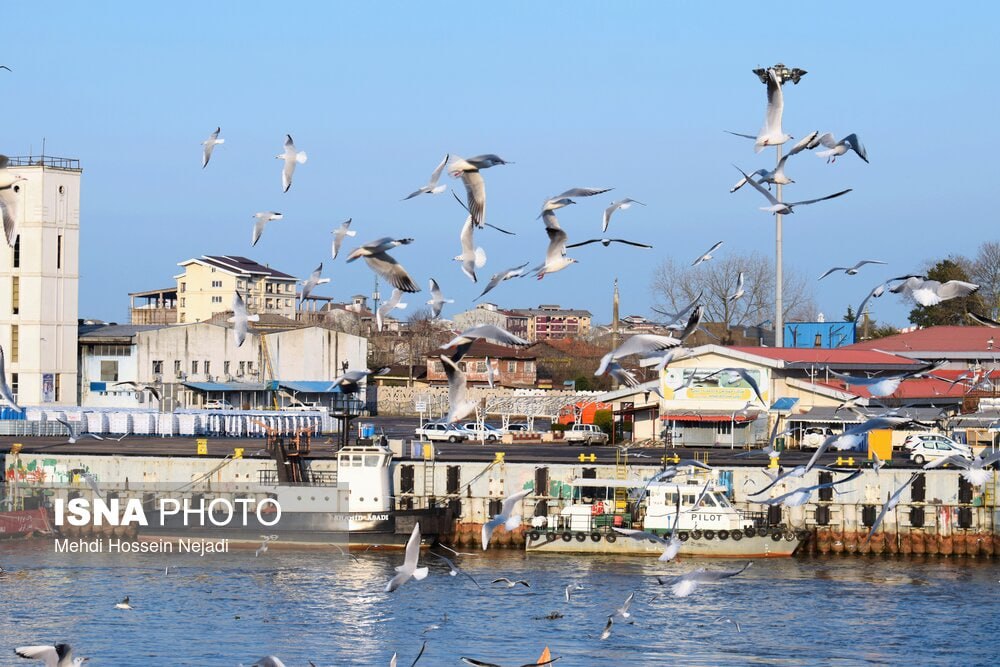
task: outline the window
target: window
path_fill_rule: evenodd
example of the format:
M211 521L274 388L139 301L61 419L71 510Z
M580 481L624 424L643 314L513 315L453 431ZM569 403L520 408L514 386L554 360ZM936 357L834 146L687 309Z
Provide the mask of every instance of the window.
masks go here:
M12 276L12 314L19 314L19 276Z
M487 362L483 361L476 362L475 372L480 373L486 373L487 371L486 363Z
M285 299L285 305L286 307L290 307L291 305L291 299Z
M265 287L265 291L269 294L273 293L273 286L271 283L267 283Z
M204 372L206 375L210 374L210 362L209 360L205 360L203 364L204 368Z
M61 374L55 374L54 383L54 399L56 403L60 402L61 398Z
M535 362L530 360L524 362L524 369L526 373L530 373L534 372L535 368Z
M155 376L155 374L162 374L163 370L163 360L153 360L152 365L152 372Z
M243 290L244 288L244 281L242 280L238 280L237 283L237 289L239 290Z
M12 362L17 362L19 359L19 326L14 323L11 327L11 349L10 354Z
M186 298L182 297L180 300L180 305L181 307L185 307L186 305Z
M191 362L191 374L193 375L197 375L198 373L199 363L196 359Z
M20 236L18 235L15 239L13 254L13 268L20 268Z
M211 298L211 302L213 303L217 303L221 304L223 300L221 296L212 296Z
M182 312L181 312L179 316L179 322L183 324L186 320L186 313Z
M231 362L227 360L225 362L224 360L223 372L224 374L229 375L231 372Z
M221 288L222 286L222 281L220 280L213 280L211 284L212 288Z
M180 285L180 292L185 292L186 290L186 282L181 282Z
M245 361L241 361L239 362L238 371L238 375L242 376L243 374L244 376L246 363Z
M267 298L265 302L265 309L268 310L272 308L272 299L268 298Z
M508 361L507 364L507 373L511 373L515 372L516 366L516 362L514 361Z
M15 400L17 400L19 391L19 373L11 373L11 381L10 388Z
M100 360L100 381L105 382L118 382L118 360Z
M60 233L57 237L57 250L56 255L57 269L62 268L63 252L63 235Z
M732 432L732 422L718 422L716 426L716 431L718 435L730 435Z
M179 376L181 373L181 361L179 360L175 360L174 363L174 372L175 376Z

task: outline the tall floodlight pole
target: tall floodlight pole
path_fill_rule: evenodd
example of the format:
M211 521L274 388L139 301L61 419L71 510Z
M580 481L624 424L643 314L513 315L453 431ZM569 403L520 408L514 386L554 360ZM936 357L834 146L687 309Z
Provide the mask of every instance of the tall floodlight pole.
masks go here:
M784 325L783 312L783 276L782 241L782 216L779 212L775 217L775 237L776 241L775 254L776 274L775 297L775 316L774 320L775 334L775 347L783 347L783 329ZM801 79L807 72L797 68L789 68L779 62L771 68L775 71L780 86L786 81L790 80L797 85ZM766 85L768 81L768 67L751 70ZM776 169L782 157L782 145L777 145L776 150ZM776 184L776 196L778 201L782 201L782 184Z

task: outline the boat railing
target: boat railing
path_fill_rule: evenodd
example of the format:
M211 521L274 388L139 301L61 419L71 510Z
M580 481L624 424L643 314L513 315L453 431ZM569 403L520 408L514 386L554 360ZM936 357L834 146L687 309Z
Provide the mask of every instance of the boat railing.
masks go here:
M337 471L308 471L306 479L302 482L297 482L283 485L306 486L336 486L338 483L338 478ZM258 483L263 486L275 486L279 484L277 470L258 470Z
M736 510L742 520L748 520L752 521L756 527L768 526L769 524L767 512L740 510Z

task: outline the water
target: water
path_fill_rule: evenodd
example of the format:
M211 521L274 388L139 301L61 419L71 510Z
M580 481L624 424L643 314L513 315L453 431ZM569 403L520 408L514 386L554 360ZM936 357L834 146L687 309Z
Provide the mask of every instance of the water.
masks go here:
M381 592L402 554L365 554L358 562L330 552L270 550L257 559L252 550L238 550L226 555L56 555L49 540L31 542L0 543L0 562L10 573L0 581L0 665L32 665L13 656L11 649L19 645L68 641L94 665L238 665L275 653L289 665L387 665L393 650L400 653L399 665L410 665L424 639L428 645L420 666L458 665L460 655L508 665L532 662L548 644L560 667L608 665L848 665L863 664L962 665L993 664L1000 627L1000 566L994 561L927 559L803 558L759 561L743 574L720 584L701 586L690 598L674 599L653 575L683 573L694 567L725 568L740 565L739 561L686 561L665 566L647 558L540 556L505 550L458 558L459 565L489 590L481 591L464 576L452 577L431 557L421 559L432 567L427 580L408 583L391 595ZM609 640L598 640L607 618L634 589L633 625L617 618ZM491 590L489 581L497 576L529 580L531 589ZM567 605L563 599L565 585L575 582L584 586ZM128 613L112 607L127 594L137 609ZM721 616L740 622L742 630L717 619ZM553 611L565 615L555 621L542 618Z

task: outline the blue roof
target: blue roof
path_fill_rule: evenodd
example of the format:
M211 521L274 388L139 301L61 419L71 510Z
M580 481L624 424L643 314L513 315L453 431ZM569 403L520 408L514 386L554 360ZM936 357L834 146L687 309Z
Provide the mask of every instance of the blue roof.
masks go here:
M782 397L777 399L770 408L771 411L791 411L795 405L800 399L796 397Z
M278 381L279 386L292 392L313 393L343 393L340 386L333 386L333 381Z
M240 383L236 382L230 383L187 382L184 385L197 390L207 392L225 392L256 391L263 391L267 389L267 385L259 383Z

